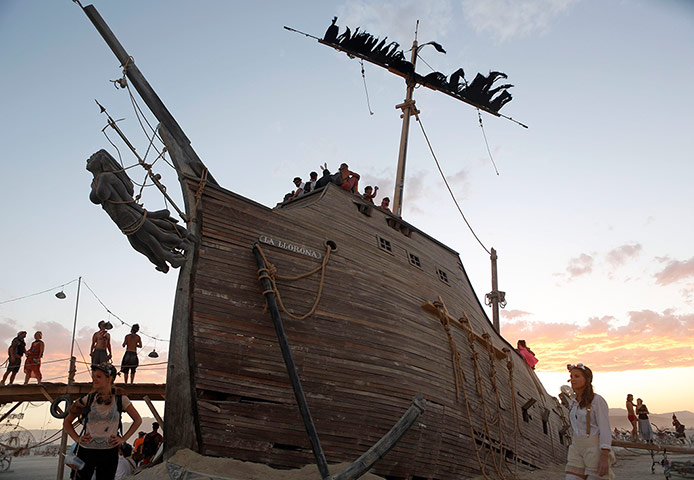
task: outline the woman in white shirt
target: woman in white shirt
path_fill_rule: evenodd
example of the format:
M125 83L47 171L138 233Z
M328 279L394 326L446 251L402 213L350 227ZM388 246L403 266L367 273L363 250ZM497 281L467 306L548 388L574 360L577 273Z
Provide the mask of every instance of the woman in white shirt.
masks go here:
M614 455L611 449L611 430L609 420L609 410L606 401L599 395L594 393L592 385L593 373L589 368L580 363L576 365L567 365L570 375L570 382L576 397L570 402L570 419L573 432L572 443L569 449L566 470L566 480L583 480L614 479L610 466L614 461Z
M76 480L92 480L92 474L96 473L96 480L113 480L117 471L119 447L129 439L137 430L141 423L141 417L126 395L113 386L118 372L113 365L106 363L91 366L93 386L92 393L77 400L71 407L63 422L63 427L69 436L78 443L77 456L83 463L82 468L76 472ZM119 405L130 416L133 422L128 431L121 435L119 431L120 417ZM86 416L86 424L82 434L78 435L72 424L79 415ZM85 414L84 409L88 409Z

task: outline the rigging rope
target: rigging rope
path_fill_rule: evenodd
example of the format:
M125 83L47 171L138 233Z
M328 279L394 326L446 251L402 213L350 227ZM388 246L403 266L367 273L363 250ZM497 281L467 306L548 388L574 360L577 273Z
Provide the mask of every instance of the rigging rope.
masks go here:
M361 71L361 73L365 90L367 102L367 105L370 115L374 115L374 112L371 110L369 97L365 76L365 71L364 66L363 59L360 59Z
M117 315L112 312L101 300L91 288L83 278L82 282L90 292L96 299L106 311L106 312L114 317L120 321L122 325L127 325L128 327L132 327L132 325L128 323L123 320ZM156 341L169 342L169 340L156 337L147 334L142 331L137 332L142 336L148 337Z
M326 245L326 251L323 260L319 266L305 273L294 276L285 276L277 274L277 268L268 261L260 244L256 244L257 249L265 263L266 267L257 271L258 277L260 280L267 278L271 283L273 289L262 292L264 296L274 291L279 306L283 312L293 319L298 320L303 320L315 313L323 291L326 267L329 260L332 249L329 245ZM312 307L306 314L299 316L293 314L288 311L284 305L276 283L276 279L295 281L309 276L321 270L320 281L316 298Z
M59 288L63 289L62 288L73 283L79 279L73 279L73 280L58 286L38 292L19 297L6 300L0 301L0 305L3 304L12 302L39 295L45 293L56 290Z
M470 410L470 404L465 386L465 377L461 361L461 355L453 338L450 328L450 323L447 310L439 295L439 303L436 305L440 321L446 333L449 343L449 347L451 351L451 358L454 374L456 393L456 400L459 400L459 390L463 392L464 401L473 447L480 470L485 480L489 480L485 469L485 465L480 456L480 450L482 449L483 443L478 448L477 444L476 435L472 420L472 416Z
M481 241L471 226L458 203L446 178L443 172L426 133L418 113L415 112L415 117L420 126L425 139L435 161L436 165L447 188L458 210L469 229L476 240L489 255L491 255L490 251Z
M481 113L479 109L477 109L478 117L479 124L482 131L487 150L491 161L494 167L496 173L498 177L499 176L499 172L495 163L492 155L484 128L482 120Z

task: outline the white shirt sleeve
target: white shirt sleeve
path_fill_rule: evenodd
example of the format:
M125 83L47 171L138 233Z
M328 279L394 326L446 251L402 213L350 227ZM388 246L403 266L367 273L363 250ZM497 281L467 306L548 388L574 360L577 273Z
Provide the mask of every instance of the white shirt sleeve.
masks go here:
M600 440L600 447L603 449L611 449L611 444L612 434L609 419L609 408L607 403L601 396L596 394L592 403L592 413L596 423L599 430ZM593 418L591 418L591 424L594 424Z

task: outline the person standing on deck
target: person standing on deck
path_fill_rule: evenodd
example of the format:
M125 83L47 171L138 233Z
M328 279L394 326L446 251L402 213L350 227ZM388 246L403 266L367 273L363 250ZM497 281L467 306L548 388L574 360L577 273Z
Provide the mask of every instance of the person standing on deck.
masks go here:
M637 418L634 411L633 394L628 394L626 398L626 407L628 415L628 419L632 426L632 431L631 433L632 441L637 441L638 439L637 422Z
M126 351L121 362L121 371L124 375L124 383L128 383L128 373L131 372L130 383L134 383L135 371L139 364L137 353L137 348L142 348L142 342L140 337L137 333L139 330L139 324L134 324L131 329L131 334L126 335L122 346L126 348Z
M109 362L112 357L110 339L110 335L107 331L107 322L103 321L98 322L99 330L93 334L90 352L92 363L92 365L98 365Z
M35 339L30 348L26 352L25 367L24 365L25 379L24 384L28 384L31 377L34 376L40 385L42 379L42 375L40 369L41 363L41 359L44 353L45 345L42 339L42 331L37 331L34 336Z
M8 375L10 375L9 384L12 384L21 365L21 358L24 354L26 349L26 344L24 339L27 335L27 331L19 331L16 337L12 341L8 349L8 364L7 369L0 383L0 385L4 385Z

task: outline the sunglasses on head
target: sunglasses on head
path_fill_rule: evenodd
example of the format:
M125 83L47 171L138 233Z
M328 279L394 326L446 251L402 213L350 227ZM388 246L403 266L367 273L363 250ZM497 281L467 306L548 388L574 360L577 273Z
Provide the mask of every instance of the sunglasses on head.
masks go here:
M587 367L583 364L581 363L577 363L579 364L567 364L567 370L571 371L572 370L577 368L582 370L585 371Z

